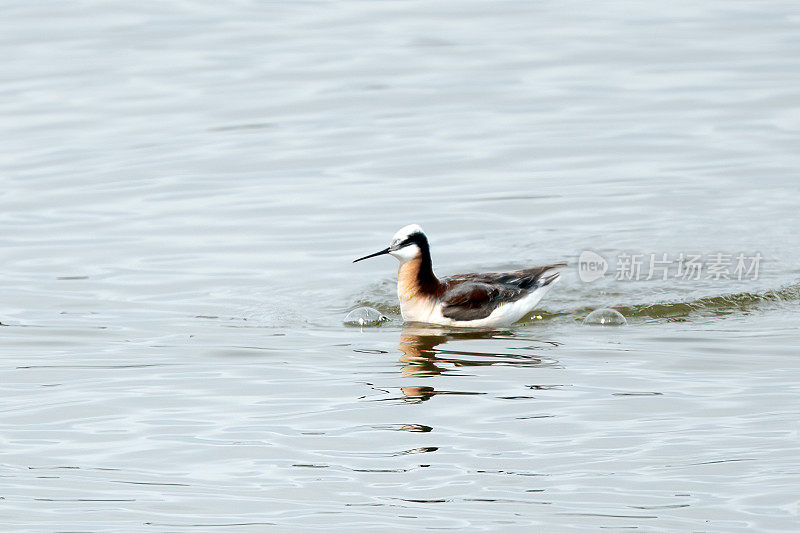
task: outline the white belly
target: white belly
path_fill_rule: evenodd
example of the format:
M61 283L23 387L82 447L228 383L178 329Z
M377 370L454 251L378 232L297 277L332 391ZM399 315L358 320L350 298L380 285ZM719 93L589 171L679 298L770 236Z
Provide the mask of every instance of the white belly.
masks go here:
M402 316L404 321L429 323L447 326L481 328L506 327L520 320L533 310L552 285L552 283L536 289L528 295L514 302L503 303L493 310L489 316L481 319L465 321L459 321L443 316L441 303L432 299L424 298L409 298L399 295Z

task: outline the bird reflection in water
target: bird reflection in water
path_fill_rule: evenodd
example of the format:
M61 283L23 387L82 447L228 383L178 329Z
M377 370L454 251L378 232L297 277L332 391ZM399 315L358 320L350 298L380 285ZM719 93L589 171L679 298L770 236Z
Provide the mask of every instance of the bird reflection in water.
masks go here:
M503 339L513 338L509 332L497 331L466 331L416 326L405 326L402 331L398 348L402 354L399 361L405 364L401 369L401 376L405 378L425 378L443 374L456 373L455 368L498 365L535 367L554 366L554 362L522 353L509 353L477 352L440 348L436 347L455 341L468 340L493 339L497 342ZM452 391L437 390L431 386L408 386L400 388L404 400L416 403L426 401L434 396L442 394L471 395L484 394L480 392Z

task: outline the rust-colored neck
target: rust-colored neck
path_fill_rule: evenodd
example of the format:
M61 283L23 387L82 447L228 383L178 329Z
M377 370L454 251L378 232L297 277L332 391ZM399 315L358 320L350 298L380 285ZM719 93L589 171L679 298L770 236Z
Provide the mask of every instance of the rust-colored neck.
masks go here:
M422 296L429 297L436 296L440 291L440 283L433 272L430 256L428 250L423 249L421 254L415 258L405 263L401 264L398 270L398 290L401 295L410 298Z

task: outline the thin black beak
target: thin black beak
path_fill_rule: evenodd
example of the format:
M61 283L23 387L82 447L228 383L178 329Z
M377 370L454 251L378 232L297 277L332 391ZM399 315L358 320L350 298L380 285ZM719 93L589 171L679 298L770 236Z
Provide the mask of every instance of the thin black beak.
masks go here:
M365 259L371 258L377 256L387 254L390 252L390 248L387 247L386 249L380 251L360 258L353 261L353 263L361 261Z

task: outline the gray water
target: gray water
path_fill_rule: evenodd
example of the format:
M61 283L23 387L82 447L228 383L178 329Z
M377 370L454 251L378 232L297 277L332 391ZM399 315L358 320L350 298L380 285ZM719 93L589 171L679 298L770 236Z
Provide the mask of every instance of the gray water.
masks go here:
M0 181L0 390L0 521L3 531L196 531L465 529L491 531L797 531L799 526L800 230L800 9L792 2L563 3L559 2L197 2L5 2L0 23ZM429 235L438 274L509 269L562 260L571 264L537 311L511 330L471 332L402 324L394 288L396 262L388 256L353 265L350 260L383 248L399 226L419 222ZM761 254L758 279L614 279L620 254ZM609 258L609 273L592 284L578 278L578 255L587 249ZM344 314L361 305L375 307L391 319L380 328L345 328ZM583 327L584 316L603 306L626 314L627 327Z

